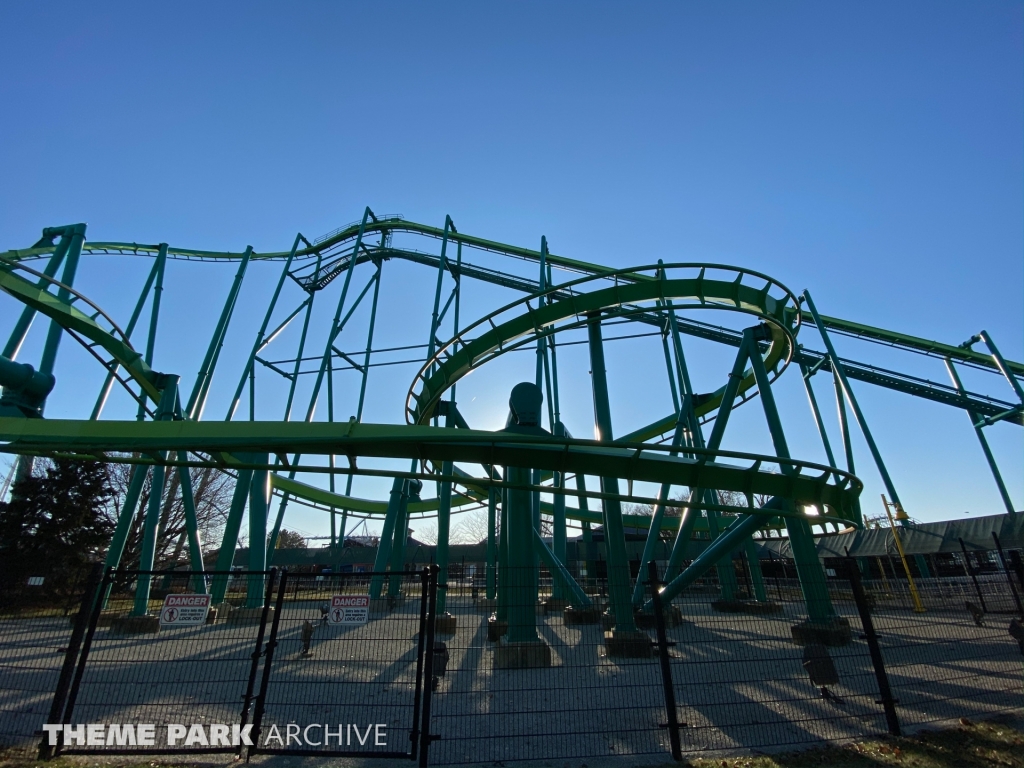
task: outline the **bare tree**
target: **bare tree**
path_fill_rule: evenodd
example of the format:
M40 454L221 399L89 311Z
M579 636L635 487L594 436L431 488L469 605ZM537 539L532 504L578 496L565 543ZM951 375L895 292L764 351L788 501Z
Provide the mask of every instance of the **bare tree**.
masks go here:
M209 468L189 469L192 482L198 530L204 554L217 548L208 545L218 540L226 522L234 486L234 478L219 470ZM158 569L186 563L187 530L184 505L180 491L180 476L177 468L168 468L165 477L157 535L155 564ZM140 496L138 508L131 524L121 560L123 566L137 563L141 553L143 525L152 492L152 473L149 473ZM132 472L132 466L124 464L109 464L108 473L112 494L105 508L105 517L114 525L122 512Z
M417 538L424 543L432 546L436 546L438 539L437 523L432 523L420 529L416 534L416 538Z
M475 544L487 539L488 515L486 510L478 509L461 515L459 522L451 529L450 544Z

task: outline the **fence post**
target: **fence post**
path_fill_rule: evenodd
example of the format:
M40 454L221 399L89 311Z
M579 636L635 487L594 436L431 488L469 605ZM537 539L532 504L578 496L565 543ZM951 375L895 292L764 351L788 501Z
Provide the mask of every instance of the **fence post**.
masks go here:
M64 724L70 724L78 693L97 625L103 606L104 600L97 599L92 602L92 610L74 677L71 684L61 721ZM113 569L107 568L99 587L101 594L106 594L113 580ZM64 743L59 738L54 753L58 755Z
M272 666L274 653L277 643L277 638L282 612L288 572L284 568L280 573L280 583L276 599L275 610L271 625L270 635L267 641L264 653L265 657L263 668L259 694L256 700L253 720L252 737L253 745L248 751L247 756L258 752L259 739ZM264 623L268 611L264 608ZM270 580L273 581L273 573Z
M648 562L649 585L655 618L657 639L656 646L659 652L660 668L663 685L667 718L665 726L668 730L672 756L674 760L681 762L682 756L679 732L679 724L670 665L669 647L676 644L667 640L664 614L659 590L660 584L656 562L652 560Z
M413 714L413 727L410 735L411 743L410 758L416 760L418 751L420 736L420 720L421 698L423 687L424 653L426 642L426 626L430 569L425 566L420 573L421 579L421 593L419 627L417 638L417 659Z
M251 655L252 661L246 689L243 699L243 708L240 715L240 727L243 728L247 724L252 704L256 677L263 648L263 643L269 611L277 574L277 569L271 569L267 582L263 607L254 649ZM243 747L240 742L238 746L238 756L242 755ZM253 575L250 571L249 576Z
M975 587L978 598L981 604L982 611L987 612L987 608L982 591L978 582L974 567L970 560L968 552L962 538L958 538L963 554L966 567Z
M430 742L435 738L430 732L431 699L432 687L430 683L433 673L433 655L434 647L439 567L434 563L430 567L430 575L428 587L428 603L426 621L426 643L424 661L422 723L420 733L420 746L418 766L425 768L428 764L428 754Z
M880 694L880 702L883 706L889 733L897 737L901 735L901 729L895 706L896 701L893 697L869 606L863 588L859 571L853 559L848 556L846 560L848 577L861 620Z
M1018 614L1024 616L1024 607L1022 607L1021 599L1014 584L1013 579L998 536L994 530L992 536L995 542L1002 565L1012 594L1016 605Z
M62 722L61 717L66 704L68 693L93 606L98 596L97 589L103 578L103 563L97 562L93 566L87 579L79 609L77 613L47 719L47 723ZM48 738L44 737L40 743L38 757L43 760L48 759L53 755L54 750L48 742Z

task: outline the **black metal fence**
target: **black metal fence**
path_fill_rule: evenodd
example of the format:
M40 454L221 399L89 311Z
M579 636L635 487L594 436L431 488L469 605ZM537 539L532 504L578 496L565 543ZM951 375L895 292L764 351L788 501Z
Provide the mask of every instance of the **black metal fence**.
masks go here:
M831 620L824 633L794 636L808 616L798 581L767 578L767 601L720 601L714 578L705 579L659 610L633 613L634 627L615 626L604 581L590 583L586 598L555 592L542 577L539 598L516 606L514 589L500 611L479 580L437 585L431 571L373 574L293 575L281 572L204 575L226 589L225 600L197 623L160 622L167 594L185 599L197 591L196 574L109 573L83 601L80 617L34 616L0 619L0 742L27 751L44 741L43 723L135 724L133 745L123 729L90 740L88 731L58 747L65 752L210 752L407 758L437 764L597 759L617 756L690 757L740 750L767 750L865 738L964 717L980 718L1024 707L1024 653L1013 582L997 578L919 580L915 596L906 582L863 581L852 568L828 580ZM140 576L152 578L151 617L140 616L133 591ZM645 572L645 602L660 574ZM139 724L153 725L153 744L144 744Z

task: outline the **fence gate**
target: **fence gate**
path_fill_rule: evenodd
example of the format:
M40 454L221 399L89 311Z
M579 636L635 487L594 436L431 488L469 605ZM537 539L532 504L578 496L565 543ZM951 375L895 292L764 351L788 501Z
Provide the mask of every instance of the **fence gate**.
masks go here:
M421 739L421 704L429 707L429 686L425 685L426 652L431 640L426 632L429 588L437 583L426 569L416 572L299 575L283 574L274 608L259 694L255 706L252 753L354 757L416 758Z
M63 713L59 722L67 724L57 743L57 751L69 754L164 754L239 753L243 745L247 725L251 730L251 711L272 601L283 581L276 570L261 572L164 572L120 570L107 572L97 591L77 666L65 701L54 701L54 711ZM149 604L135 600L139 585L148 580L151 587Z

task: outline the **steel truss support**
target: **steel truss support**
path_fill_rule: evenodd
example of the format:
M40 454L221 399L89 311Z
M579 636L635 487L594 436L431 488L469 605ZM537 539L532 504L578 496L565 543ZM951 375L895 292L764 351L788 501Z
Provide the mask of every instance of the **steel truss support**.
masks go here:
M489 486L488 492L487 531L485 578L486 600L496 600L496 564L497 552L496 527L498 491L495 487Z
M165 466L162 462L166 459L166 451L158 454L159 462L152 467L152 480L146 513L143 523L143 538L139 566L139 571L152 571L154 567L162 498L165 478ZM178 376L168 376L156 414L156 420L161 421L180 420L180 405L178 401ZM138 576L132 616L146 616L149 612L149 602L152 577L148 574Z
M508 643L541 643L536 626L538 583L538 571L534 563L535 552L533 544L535 533L532 516L531 492L510 486L506 491L508 501L507 526L502 528L502 538L508 531L507 564L502 581L508 581L505 609L508 623L507 639ZM528 485L531 481L531 470L509 466L505 471L506 481L516 485Z
M394 534L401 508L402 498L408 494L408 481L402 478L395 477L393 481L388 507L385 515L373 569L375 573L381 574L387 569L394 541ZM385 578L381 575L371 577L370 588L370 599L379 599Z
M186 408L186 417L192 420L201 420L218 360L223 347L224 339L236 305L239 292L253 252L252 246L248 246L240 263L221 314L213 334L205 357L196 380Z
M257 577L251 574L267 570L267 522L271 492L270 481L270 474L268 470L258 470L253 473L250 485L249 502L249 560L248 565L250 573L247 582L246 608L258 608L263 603L264 581L265 577L261 576ZM269 464L269 454L255 454L252 458L253 463Z
M791 516L786 518L786 524L809 617L812 622L829 622L834 620L836 615L829 596L823 567L819 558L810 525L805 516ZM744 337L763 408L782 473L786 475L794 475L794 467L784 460L791 458L766 369L756 344L757 327L744 330Z
M975 412L967 411L968 415L989 467L992 473L1005 508L1010 516L1015 513L1011 498L999 470L998 465L983 431L983 421ZM963 392L963 385L951 359L946 357L945 364L954 386L958 392Z
M903 506L866 421L865 417L850 385L842 362L836 352L831 339L817 311L809 291L804 290L803 297L818 329L827 351L827 355L838 383L853 413L891 500L897 511L897 521L906 526L909 522L909 518ZM927 563L919 554L915 559L920 575L927 578L929 574ZM852 450L848 455L848 460L852 454Z
M242 519L249 496L254 473L251 469L238 470L235 486L215 569L222 572L230 571L232 566ZM211 601L215 605L224 602L229 577L221 575L212 577ZM246 461L250 456L243 455L238 457ZM249 542L251 546L259 542Z
M612 613L615 621L616 631L636 632L630 586L629 562L626 554L621 505L618 500L603 499L602 503L605 541L608 561L608 579ZM589 316L588 331L595 419L595 439L601 442L612 442L613 436L601 325L600 312ZM600 481L602 493L619 494L618 477L602 477Z

